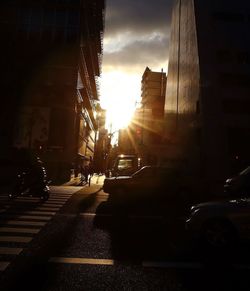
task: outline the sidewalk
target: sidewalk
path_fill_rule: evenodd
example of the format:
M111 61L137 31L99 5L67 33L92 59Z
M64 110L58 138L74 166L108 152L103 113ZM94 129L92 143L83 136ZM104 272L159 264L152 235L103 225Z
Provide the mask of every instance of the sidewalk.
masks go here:
M63 186L84 186L89 184L84 181L82 183L81 179L81 175L80 174L76 177L72 176L70 181L69 181L65 183L61 185ZM94 184L99 185L102 187L105 177L105 175L98 174L94 174L91 178L90 184Z

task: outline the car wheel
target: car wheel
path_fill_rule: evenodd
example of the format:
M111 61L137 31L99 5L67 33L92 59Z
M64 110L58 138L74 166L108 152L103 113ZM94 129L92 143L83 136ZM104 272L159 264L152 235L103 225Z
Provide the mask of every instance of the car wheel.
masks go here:
M232 224L228 221L221 220L219 219L215 219L217 220L212 220L204 224L203 228L202 229L202 238L207 245L215 248L220 249L227 247L229 247L236 243L237 239L237 233L235 229Z

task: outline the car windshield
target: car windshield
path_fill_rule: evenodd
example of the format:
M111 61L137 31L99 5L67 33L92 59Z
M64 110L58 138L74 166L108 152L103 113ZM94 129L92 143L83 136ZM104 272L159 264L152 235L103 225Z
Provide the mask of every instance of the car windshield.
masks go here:
M121 159L120 161L119 159L118 166L118 170L123 170L128 169L133 167L133 160L129 159Z
M153 169L154 168L150 167L146 166L147 167L144 167L139 170L132 175L132 177L138 177L148 175L152 175Z

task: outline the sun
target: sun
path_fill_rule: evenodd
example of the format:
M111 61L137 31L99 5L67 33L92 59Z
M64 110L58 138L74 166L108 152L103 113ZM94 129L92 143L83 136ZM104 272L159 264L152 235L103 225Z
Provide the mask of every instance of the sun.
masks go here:
M140 80L137 75L135 76L127 73L116 71L112 71L104 74L101 79L101 104L102 108L106 109L106 126L109 131L113 131L118 130L124 128L128 126L130 122L136 107L136 101L140 95Z
M112 130L118 130L127 127L129 124L133 115L133 108L121 100L121 102L120 103L116 103L111 106L107 108L107 119L106 121L107 127L112 127Z

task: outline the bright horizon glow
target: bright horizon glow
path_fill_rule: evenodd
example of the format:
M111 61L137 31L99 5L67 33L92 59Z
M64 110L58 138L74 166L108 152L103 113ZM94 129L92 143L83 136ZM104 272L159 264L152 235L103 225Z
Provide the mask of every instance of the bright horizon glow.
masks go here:
M101 85L101 107L107 110L106 119L106 127L109 131L113 132L128 126L130 122L136 107L136 102L140 100L141 86L141 77L136 74L127 73L119 71L110 71L103 74L100 81Z

